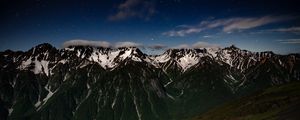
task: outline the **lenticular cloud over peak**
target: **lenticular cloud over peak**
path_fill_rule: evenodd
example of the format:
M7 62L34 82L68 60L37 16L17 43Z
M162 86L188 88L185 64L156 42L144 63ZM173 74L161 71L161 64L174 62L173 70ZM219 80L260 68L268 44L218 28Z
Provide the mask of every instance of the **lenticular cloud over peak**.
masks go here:
M97 47L112 48L129 47L143 47L143 45L138 43L126 41L124 42L120 42L112 43L105 41L101 41L85 40L76 39L74 40L70 40L63 43L62 47L65 48L71 46L86 46Z
M125 41L127 42L119 42L115 43L114 47L116 48L125 47L142 47L142 44L137 43L133 42Z
M86 46L101 47L107 48L111 47L111 44L109 42L103 41L98 41L82 40L70 40L63 43L63 48L65 48L71 46Z
M216 48L214 49L220 48L220 45L208 43L206 42L202 42L201 41L194 43L192 46L192 48Z

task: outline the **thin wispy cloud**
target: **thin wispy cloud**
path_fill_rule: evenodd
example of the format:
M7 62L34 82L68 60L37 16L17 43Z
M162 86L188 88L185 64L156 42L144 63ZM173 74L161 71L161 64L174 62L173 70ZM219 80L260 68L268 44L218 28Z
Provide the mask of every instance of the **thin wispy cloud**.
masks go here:
M109 16L108 19L108 20L113 21L117 21L124 20L129 18L136 17L147 20L155 13L155 7L154 3L150 1L138 0L126 0L126 1L118 6L118 8L117 13L114 14Z
M182 44L178 45L172 48L177 49L186 49L191 48L190 45L186 44Z
M210 38L214 37L210 35L207 35L203 36L203 38Z
M189 34L198 33L202 31L204 29L200 28L185 28L187 29L177 30L173 30L166 32L163 33L163 35L166 35L171 37L178 36L182 37L188 35Z
M228 24L224 24L223 32L228 32L236 30L240 30L253 28L261 26L272 23L280 22L282 21L289 20L293 17L289 16L263 16L265 17L255 18L235 18L227 20L230 21Z
M159 50L166 49L168 47L166 45L160 44L153 44L155 45L150 45L146 48L148 48L152 50Z
M281 32L287 32L291 33L300 34L300 27L291 27L287 28L284 28L272 29L268 31Z
M288 39L284 40L277 40L278 42L286 44L300 44L300 39Z
M192 48L220 48L220 45L214 44L213 44L206 42L199 41L199 42L194 43L192 46Z
M173 37L176 36L180 36L182 37L191 34L199 33L203 31L212 29L217 28L221 28L223 32L230 33L236 31L238 31L250 29L269 24L274 23L285 21L287 21L295 18L296 17L286 16L265 16L261 17L250 17L246 18L240 17L231 18L223 19L219 19L207 21L201 21L199 24L195 25L186 25L178 27L175 28L177 29L172 30L162 33L164 35Z

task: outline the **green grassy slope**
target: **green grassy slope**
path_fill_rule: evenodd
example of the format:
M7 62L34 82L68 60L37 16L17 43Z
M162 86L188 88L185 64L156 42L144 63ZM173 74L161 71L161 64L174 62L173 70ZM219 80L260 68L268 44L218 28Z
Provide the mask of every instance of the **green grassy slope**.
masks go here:
M206 113L195 117L189 120L295 120L300 118L300 82L295 82L284 85L272 87L243 98L236 100L230 102L215 108Z

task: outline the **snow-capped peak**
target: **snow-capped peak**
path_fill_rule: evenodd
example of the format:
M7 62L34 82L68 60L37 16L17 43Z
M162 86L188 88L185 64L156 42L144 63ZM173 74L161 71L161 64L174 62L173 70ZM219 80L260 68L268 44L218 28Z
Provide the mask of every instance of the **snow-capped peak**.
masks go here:
M86 58L90 61L96 62L100 65L105 69L108 69L116 67L119 63L123 61L128 59L139 62L142 62L144 58L142 57L143 55L138 48L132 47L122 47L124 48L110 49L99 49L95 48L91 54L90 57Z
M105 51L101 49L94 49L90 56L90 57L86 58L90 61L96 62L102 67L106 69L108 68L112 68L117 65L115 62L115 58L119 55L120 51L121 50L115 50L117 49L106 51Z
M175 61L175 63L179 65L183 71L184 71L198 63L203 56L207 56L208 54L205 49L170 49L160 55L154 56L151 57L153 64L157 65L155 66L161 66L159 65L165 66L162 64L165 64L169 62L170 61Z

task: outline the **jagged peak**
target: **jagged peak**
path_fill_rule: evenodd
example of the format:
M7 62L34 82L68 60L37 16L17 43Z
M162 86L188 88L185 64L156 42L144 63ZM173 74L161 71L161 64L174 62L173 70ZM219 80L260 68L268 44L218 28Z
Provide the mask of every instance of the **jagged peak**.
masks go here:
M33 47L26 52L27 55L37 55L42 53L49 52L54 50L55 52L57 49L55 47L48 43L43 43L38 45L34 47Z
M275 55L275 53L271 51L264 51L262 52L259 53L263 56L270 57L271 57Z
M272 51L262 51L264 52L260 52L263 53L274 54L274 52Z
M227 47L223 48L225 49L234 50L239 50L241 49L232 44L231 46Z
M127 47L123 48L118 48L119 51L120 49L120 55L123 56L121 55L127 53L127 55L129 58L136 57L140 59L142 59L146 58L147 55L142 52L139 48L135 47Z
M55 47L48 43L44 43L40 44L34 47L29 50L30 51L34 52L35 51L39 51L40 52L49 50L53 49L57 49Z
M55 47L48 43L43 43L41 44L40 44L34 47L34 48L41 49L51 49Z
M5 56L12 55L19 55L24 53L24 51L15 51L8 49L2 52L1 50L0 55L7 55Z

